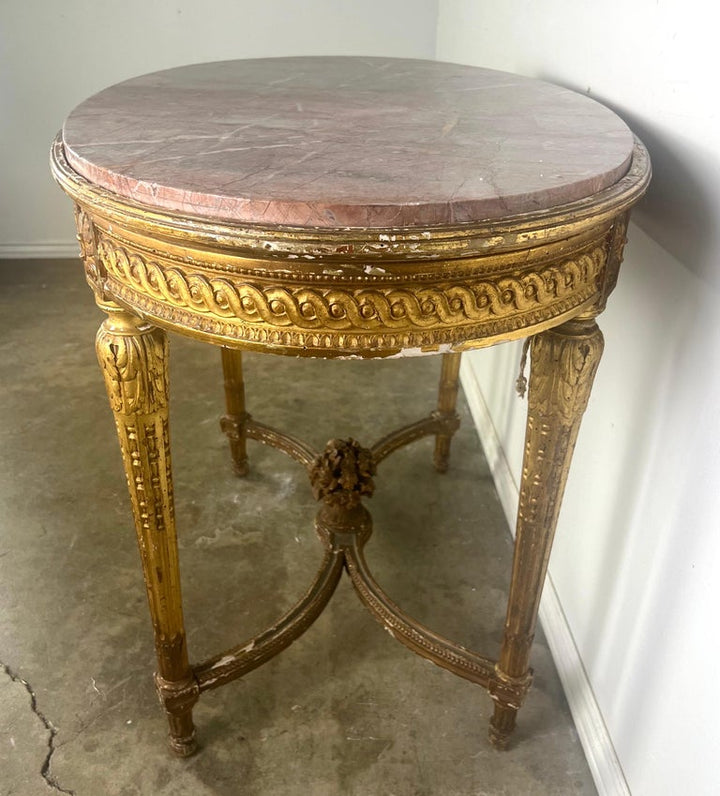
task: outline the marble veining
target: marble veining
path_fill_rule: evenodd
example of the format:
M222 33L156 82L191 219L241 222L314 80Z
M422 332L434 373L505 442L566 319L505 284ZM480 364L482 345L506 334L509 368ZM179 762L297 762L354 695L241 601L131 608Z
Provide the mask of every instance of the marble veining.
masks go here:
M122 196L151 206L232 222L330 228L397 228L460 224L545 209L586 197L615 183L629 168L633 145L632 132L613 112L587 97L554 85L492 70L421 60L344 57L300 57L232 61L186 66L139 77L108 88L76 107L63 126L63 140L70 166L92 182Z

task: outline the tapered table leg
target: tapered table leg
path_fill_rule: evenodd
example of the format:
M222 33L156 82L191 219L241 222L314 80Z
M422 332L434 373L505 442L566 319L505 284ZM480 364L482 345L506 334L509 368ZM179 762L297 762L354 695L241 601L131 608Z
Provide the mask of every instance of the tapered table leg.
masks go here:
M227 412L221 419L221 427L229 440L233 469L236 475L241 476L247 475L249 471L248 459L246 449L246 424L248 417L245 406L245 397L241 351L222 347L221 351Z
M439 472L446 472L449 465L449 457L451 440L459 425L459 419L455 410L459 385L459 371L461 359L461 353L447 353L442 355L441 377L439 385L437 409L435 413L443 422L446 430L442 433L436 435L434 454L434 467Z
M195 750L195 735L191 711L199 692L189 666L182 610L169 445L168 416L167 340L164 332L113 305L105 305L108 316L97 334L96 349L116 423L132 505L154 633L158 665L156 685L169 719L171 747L176 754L186 756Z
M515 726L516 714L529 687L531 676L529 660L541 594L560 507L575 442L603 348L603 337L593 318L571 321L538 335L532 339L527 425L512 575L503 642L490 692L496 704L490 727L490 740L496 746L504 749Z

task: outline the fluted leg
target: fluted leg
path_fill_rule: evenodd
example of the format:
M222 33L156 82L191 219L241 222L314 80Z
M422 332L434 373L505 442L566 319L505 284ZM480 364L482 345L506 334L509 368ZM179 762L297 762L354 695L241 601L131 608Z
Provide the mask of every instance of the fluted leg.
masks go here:
M249 471L248 459L246 449L246 424L248 417L245 406L245 397L241 351L222 347L221 351L227 412L221 419L221 427L229 440L233 469L236 475L241 476L247 475Z
M164 332L113 305L106 305L108 316L97 334L96 349L116 423L131 500L153 627L158 664L156 685L169 719L171 747L176 754L186 756L195 750L195 735L191 711L199 692L189 666L182 611L169 444L168 419L167 339Z
M435 415L442 420L445 430L436 435L434 454L434 466L438 472L446 472L448 468L451 439L459 425L459 419L455 410L459 385L459 371L461 359L461 353L447 353L442 355L441 377L440 378L437 409Z
M490 692L496 703L490 727L490 739L496 747L505 748L515 725L516 714L530 685L531 675L529 660L541 594L560 507L574 446L603 348L603 337L593 318L571 321L536 336L532 341L527 426L512 575L503 643Z

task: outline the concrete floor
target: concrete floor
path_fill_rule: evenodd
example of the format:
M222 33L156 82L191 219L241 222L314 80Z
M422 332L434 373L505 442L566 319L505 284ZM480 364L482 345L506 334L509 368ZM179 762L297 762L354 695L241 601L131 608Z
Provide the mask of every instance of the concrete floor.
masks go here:
M154 654L139 563L114 429L93 351L93 337L100 319L77 261L0 262L0 796L38 796L55 791L83 796L180 795L313 796L457 796L596 793L542 633L536 640L533 658L536 677L510 750L501 754L485 740L492 704L486 692L412 655L375 624L344 579L328 610L303 638L260 670L201 698L195 711L201 750L193 759L176 760L165 749L166 724L153 691ZM195 661L226 648L269 625L305 591L321 555L312 526L315 507L302 469L279 453L250 442L252 474L244 481L233 477L217 420L223 409L219 354L210 347L174 338L172 348L172 425L177 507L189 647ZM495 656L503 620L512 544L466 405L461 399L462 428L455 438L450 473L439 477L431 467L431 439L398 452L381 466L371 502L376 531L366 553L374 574L393 599L418 620L465 645ZM353 435L365 444L434 407L438 358L383 362L329 362L246 355L249 411L320 446L330 437Z

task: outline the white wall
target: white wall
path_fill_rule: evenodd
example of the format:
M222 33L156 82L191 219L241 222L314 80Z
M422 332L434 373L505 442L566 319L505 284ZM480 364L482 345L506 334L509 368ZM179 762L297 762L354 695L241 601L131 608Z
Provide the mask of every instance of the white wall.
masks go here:
M1 0L0 9L0 257L65 253L71 257L76 251L70 205L49 176L48 148L68 112L86 97L114 83L138 74L186 63L233 58L313 54L356 54L430 58L434 57L437 0L279 0L124 0L120 2L97 2L93 0L66 0L40 3L29 0Z
M648 197L636 211L619 285L599 323L606 336L605 354L578 443L551 563L551 595L557 594L581 658L563 674L572 692L579 681L591 687L631 792L637 796L705 795L720 793L718 769L720 688L715 672L720 646L715 628L720 599L720 321L720 117L717 106L717 42L704 4L668 0L542 1L439 0L437 58L524 73L588 92L620 113L649 146L655 174ZM506 346L469 357L463 381L475 398L507 511L517 495L525 408L511 391L519 356L518 346ZM623 782L595 769L600 792L623 793ZM575 706L580 714L592 693L582 695ZM587 747L591 761L603 752Z

